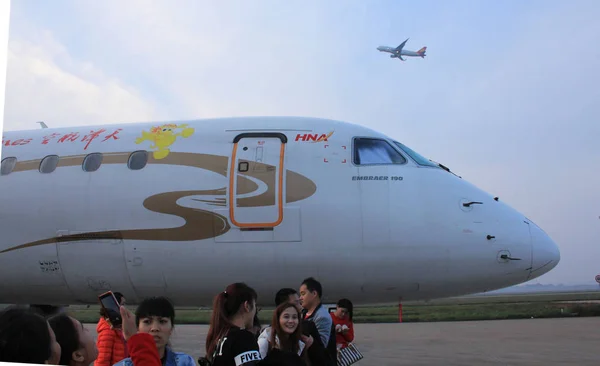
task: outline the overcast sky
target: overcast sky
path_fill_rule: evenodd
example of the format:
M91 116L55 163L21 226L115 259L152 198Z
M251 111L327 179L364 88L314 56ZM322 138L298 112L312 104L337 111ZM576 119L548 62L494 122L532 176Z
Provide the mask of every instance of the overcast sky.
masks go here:
M459 175L515 207L547 231L560 245L562 258L558 268L533 283L591 284L600 270L600 58L600 1L521 1L352 1L294 1L102 0L12 1L4 130L35 129L41 119L52 127L155 120L254 115L298 115L338 119L356 123L384 132L426 156L448 166ZM410 58L404 63L376 50L379 45L396 46L410 36L405 48L415 51L427 45L427 58Z

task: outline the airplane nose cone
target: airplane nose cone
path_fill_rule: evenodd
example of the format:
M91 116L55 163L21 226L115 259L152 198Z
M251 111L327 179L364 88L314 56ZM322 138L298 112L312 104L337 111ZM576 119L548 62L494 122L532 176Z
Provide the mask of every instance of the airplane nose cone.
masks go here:
M557 266L560 261L560 251L557 244L542 230L535 224L531 223L532 253L532 261L531 278L535 278L547 273Z

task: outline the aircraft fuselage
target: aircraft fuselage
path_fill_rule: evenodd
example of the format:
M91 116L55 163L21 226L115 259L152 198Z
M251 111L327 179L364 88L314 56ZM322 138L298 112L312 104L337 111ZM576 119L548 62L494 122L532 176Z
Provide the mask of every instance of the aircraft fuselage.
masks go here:
M97 295L107 290L121 291L132 304L147 296L167 295L179 306L210 306L214 296L232 282L245 281L259 292L259 303L270 305L276 291L282 287L298 288L304 277L313 276L323 282L325 302L347 297L357 305L396 303L400 300L415 300L464 295L507 287L536 278L554 268L561 258L556 244L535 224L503 202L426 159L387 136L367 128L339 121L294 117L252 117L194 121L129 124L4 132L0 184L0 278L0 303L73 304L97 303Z

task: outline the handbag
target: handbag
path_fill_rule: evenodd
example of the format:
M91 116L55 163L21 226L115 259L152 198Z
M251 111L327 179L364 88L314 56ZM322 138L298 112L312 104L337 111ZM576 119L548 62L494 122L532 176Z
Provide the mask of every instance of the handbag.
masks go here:
M353 364L364 358L362 354L358 349L353 343L349 343L347 347L343 348L338 351L337 360L337 366L348 366Z

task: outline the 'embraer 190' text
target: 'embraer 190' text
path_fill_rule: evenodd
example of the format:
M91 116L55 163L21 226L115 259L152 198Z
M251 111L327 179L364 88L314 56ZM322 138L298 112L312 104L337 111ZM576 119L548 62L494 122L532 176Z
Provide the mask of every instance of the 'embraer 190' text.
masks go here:
M352 179L354 181L358 180L379 181L386 181L390 180L395 181L399 181L403 180L403 177L399 176L353 176Z

